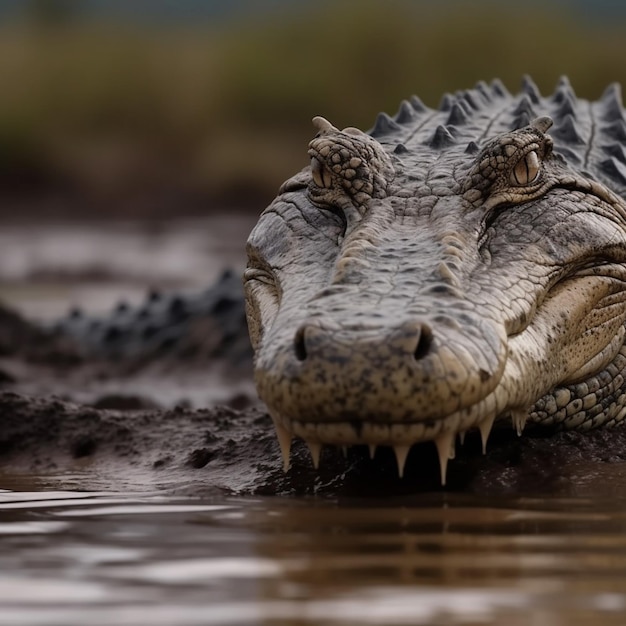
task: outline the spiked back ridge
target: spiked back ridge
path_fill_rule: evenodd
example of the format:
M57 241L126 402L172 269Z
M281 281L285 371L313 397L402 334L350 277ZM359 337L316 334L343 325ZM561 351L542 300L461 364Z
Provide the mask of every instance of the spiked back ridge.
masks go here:
M621 89L618 83L610 84L599 100L591 102L577 98L567 78L560 78L552 95L543 97L530 77L524 77L520 94L511 95L498 79L489 84L481 81L472 89L444 95L437 110L428 108L415 96L402 102L397 114L393 118L382 112L369 132L390 151L400 154L427 150L434 152L433 159L440 153L451 151L476 153L484 142L495 135L526 126L534 117L549 116L555 121L551 132L555 151L565 158L570 166L604 182L622 197L626 197L626 115L622 104Z

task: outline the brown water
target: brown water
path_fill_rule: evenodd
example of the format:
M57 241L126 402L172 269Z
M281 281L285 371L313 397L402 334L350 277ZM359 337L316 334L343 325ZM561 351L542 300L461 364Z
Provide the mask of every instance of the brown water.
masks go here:
M549 626L626 623L626 498L594 497L488 500L470 496L435 494L380 500L354 500L244 497L182 498L163 492L80 492L81 475L15 478L3 475L0 496L0 624L21 625L252 625L367 624L482 625L493 624Z

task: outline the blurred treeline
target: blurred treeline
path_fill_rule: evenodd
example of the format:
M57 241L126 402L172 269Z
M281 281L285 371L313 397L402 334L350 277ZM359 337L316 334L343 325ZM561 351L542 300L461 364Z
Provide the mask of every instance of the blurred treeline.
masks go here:
M218 210L235 206L259 210L270 200L281 181L307 163L306 146L312 135L311 116L321 113L339 126L355 125L368 129L380 109L394 113L401 99L415 92L430 106L436 106L442 93L472 86L477 80L499 76L510 89L516 90L524 73L530 73L544 93L551 91L559 75L567 73L579 95L596 98L610 81L626 82L626 37L622 20L591 19L566 4L427 1L300 1L292 8L228 20L167 23L93 19L74 14L72 3L34 2L27 18L0 22L0 199L6 216L16 203L26 208L54 200L55 210L161 213Z

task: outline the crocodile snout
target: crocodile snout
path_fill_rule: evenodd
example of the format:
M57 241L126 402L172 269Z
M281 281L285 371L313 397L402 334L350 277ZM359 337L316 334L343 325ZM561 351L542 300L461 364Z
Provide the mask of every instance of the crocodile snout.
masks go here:
M268 359L263 356L257 362L256 375L259 392L273 416L280 437L287 444L293 435L302 436L310 446L315 460L322 444L349 445L366 444L374 448L378 445L392 445L401 460L413 443L431 439L437 443L443 464L448 455L456 434L477 425L487 436L497 409L493 392L500 379L506 360L506 340L497 328L482 320L465 318L465 324L455 323L452 318L441 316L440 321L410 317L389 327L372 320L346 325L329 318L313 317L302 322L291 338Z

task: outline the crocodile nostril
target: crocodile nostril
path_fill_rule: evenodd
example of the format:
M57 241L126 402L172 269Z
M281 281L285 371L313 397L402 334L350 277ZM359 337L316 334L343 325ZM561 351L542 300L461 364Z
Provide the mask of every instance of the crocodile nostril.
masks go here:
M427 324L422 324L418 330L418 335L417 344L413 354L415 359L419 360L425 357L429 352L433 337L431 329Z
M307 356L307 352L305 342L305 327L301 326L296 332L294 339L294 346L296 358L300 361L306 360Z

